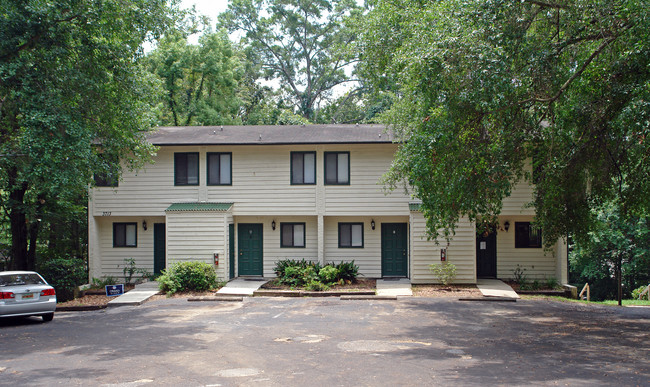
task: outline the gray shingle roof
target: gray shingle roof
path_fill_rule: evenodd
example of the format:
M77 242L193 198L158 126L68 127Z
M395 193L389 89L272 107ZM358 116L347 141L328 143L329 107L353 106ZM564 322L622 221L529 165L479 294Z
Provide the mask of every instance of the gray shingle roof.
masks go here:
M339 144L362 143L392 143L392 136L385 130L385 126L376 124L359 125L270 125L248 126L201 126L179 127L160 127L146 136L153 145L271 145L294 144Z

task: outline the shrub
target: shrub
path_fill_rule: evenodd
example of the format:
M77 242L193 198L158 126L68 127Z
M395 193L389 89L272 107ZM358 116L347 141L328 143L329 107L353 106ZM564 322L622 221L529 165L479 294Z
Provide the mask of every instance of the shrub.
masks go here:
M212 265L204 262L192 261L186 261L184 262L178 262L173 264L158 277L159 286L161 291L171 294L182 291L202 291L209 290L218 286L219 284L216 277L216 273Z
M556 278L554 277L549 277L545 278L545 284L547 288L551 289L555 289L559 287L559 284Z
M335 283L339 280L339 276L340 272L337 268L331 265L327 265L319 270L318 274L320 281L326 284L331 284Z
M311 279L306 285L305 283L305 290L312 291L324 291L329 289L329 286L326 284L321 282L321 281Z
M355 282L358 275L359 267L354 264L354 259L350 262L342 262L335 266L339 273L337 279L349 283Z
M76 258L54 258L40 263L38 271L46 280L46 281L56 289L57 301L61 302L74 299L75 293L75 289L86 282L87 278L84 260Z
M91 288L98 289L102 289L106 287L104 286L111 285L119 283L118 282L117 278L116 278L112 276L102 276L100 279L93 277L91 281Z
M432 264L429 266L430 270L443 285L446 286L450 284L454 279L456 275L456 266L448 262L444 262L440 264Z
M633 299L638 300L636 299L640 299L641 293L643 293L648 287L648 285L645 285L633 290L631 294L632 298ZM649 301L650 299L650 291L643 296L646 297Z
M152 275L146 269L137 267L135 259L131 258L126 258L128 259L124 259L124 263L123 272L126 283L130 284L132 280L134 275L139 274L140 276L138 279L148 278Z

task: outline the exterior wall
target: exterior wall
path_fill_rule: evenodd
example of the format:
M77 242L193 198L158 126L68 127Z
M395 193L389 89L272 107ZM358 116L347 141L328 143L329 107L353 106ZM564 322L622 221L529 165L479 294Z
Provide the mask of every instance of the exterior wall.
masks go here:
M124 278L123 268L125 267L125 259L133 258L136 262L136 266L147 270L148 272L153 273L153 223L162 223L166 220L160 217L107 217L91 217L90 222L94 226L95 233L89 233L89 246L91 246L91 277L99 278L103 276L112 276L118 278ZM135 222L137 225L137 247L113 247L113 223L117 222ZM142 223L145 219L148 225L147 230L143 230Z
M466 284L476 283L476 234L474 225L466 220L461 220L456 231L456 235L446 247L446 242L442 241L437 246L434 241L428 241L426 237L426 222L421 212L413 211L410 216L411 228L411 282L415 284L440 283L437 279L429 270L429 264L440 264L440 249L447 247L447 258L447 262L452 263L456 266L456 277L453 283Z
M186 261L202 261L214 265L214 253L218 252L221 257L226 257L228 249L228 218L226 212L202 211L189 211L187 212L168 212L166 218L166 230L167 246L166 253L168 266L172 263ZM222 279L228 278L227 264L221 264L216 268L218 277Z
M164 147L159 150L152 164L148 164L138 172L125 172L118 188L102 187L93 189L91 198L94 202L93 215L100 216L106 212L114 216L126 216L135 212L144 216L161 216L166 208L173 203L204 201L236 203L233 214L243 216L281 215L285 214L302 215L314 215L320 213L335 215L408 215L408 197L401 190L385 195L378 180L390 166L397 145L391 144L351 144L347 145L245 146L202 146ZM291 151L317 151L317 185L290 185L290 157ZM324 167L323 155L325 151L350 151L350 185L324 185L323 171ZM232 186L206 186L206 152L232 152ZM199 152L199 186L174 186L174 172L173 161L175 152Z
M324 218L324 263L337 263L354 260L356 265L359 266L359 273L363 276L370 278L379 278L382 276L381 259L381 223L409 223L408 217L404 216L400 217L372 217L368 216L364 217L332 217L328 216ZM364 243L363 248L339 248L338 243L338 222L343 222L364 223L363 229ZM374 219L376 226L374 231L371 227L371 221Z
M263 277L275 277L274 268L278 260L291 259L300 260L302 259L316 261L318 256L317 245L318 247L317 234L317 218L314 216L287 216L265 217L235 216L235 251L238 252L237 224L244 223L252 223L263 224ZM284 222L292 222L305 223L305 248L285 248L281 247L281 234L280 225ZM274 231L271 224L274 219L276 223L276 228ZM235 258L235 265L239 261Z
M561 278L556 277L556 269L558 265L556 258L556 250L555 245L550 251L543 248L515 248L515 237L514 224L516 221L523 222L527 221L530 222L534 219L529 216L502 216L500 219L500 228L497 233L497 277L503 279L512 279L514 270L516 270L517 265L524 270L528 279L541 279L554 277L560 281ZM504 224L506 220L510 222L510 226L509 231L505 231Z
M503 205L501 213L503 215L512 215L514 216L519 215L534 216L535 212L534 208L526 206L533 201L534 188L530 181L522 179L514 186L510 195L503 200ZM532 165L529 161L523 169L530 174L532 170Z

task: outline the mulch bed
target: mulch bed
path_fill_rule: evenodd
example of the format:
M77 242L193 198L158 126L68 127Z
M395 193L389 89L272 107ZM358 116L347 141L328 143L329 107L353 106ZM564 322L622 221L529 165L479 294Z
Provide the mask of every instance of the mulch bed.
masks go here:
M481 298L483 296L479 289L474 285L446 285L448 286L440 285L412 285L413 295L417 297L426 297L441 298L445 297L458 298Z
M361 278L350 284L340 284L334 285L329 288L328 292L344 292L367 291L374 291L376 288L376 279L369 279ZM260 290L301 290L303 289L294 288L288 285L278 283L276 279L268 282L261 286Z

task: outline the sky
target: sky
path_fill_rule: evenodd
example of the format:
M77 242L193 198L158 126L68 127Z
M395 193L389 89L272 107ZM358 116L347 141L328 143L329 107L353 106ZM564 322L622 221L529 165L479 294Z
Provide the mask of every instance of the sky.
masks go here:
M193 5L195 5L198 14L207 15L211 20L212 26L214 26L218 15L227 9L228 4L228 0L182 0L180 4L180 8L189 8ZM194 35L189 37L188 41L192 44L197 44L198 42L199 34Z

